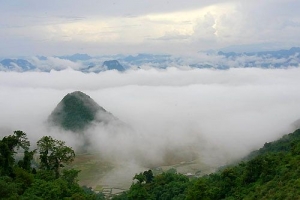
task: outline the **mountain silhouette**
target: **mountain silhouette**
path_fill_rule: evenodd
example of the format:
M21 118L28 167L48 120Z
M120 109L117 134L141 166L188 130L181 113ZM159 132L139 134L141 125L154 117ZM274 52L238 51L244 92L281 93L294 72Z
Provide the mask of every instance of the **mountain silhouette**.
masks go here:
M101 66L104 67L108 70L112 70L125 71L125 68L116 60L107 60L109 61L104 61L103 65Z

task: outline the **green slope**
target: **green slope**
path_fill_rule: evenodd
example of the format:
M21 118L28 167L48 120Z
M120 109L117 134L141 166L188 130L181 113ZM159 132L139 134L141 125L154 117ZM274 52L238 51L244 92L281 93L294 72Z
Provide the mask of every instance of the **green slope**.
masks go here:
M65 96L56 107L51 114L48 119L50 123L63 128L66 130L77 131L81 131L88 127L90 123L96 119L97 112L101 112L108 113L100 106L89 96L79 91L75 91L77 92L70 93Z
M228 199L232 200L239 199L289 199L291 200L300 199L300 128L294 132L284 136L280 139L271 143L267 143L260 149L252 153L247 157L248 161L241 162L237 165L228 167L216 173L189 180L180 174L168 172L155 176L152 180L147 182L147 177L141 173L135 177L138 181L132 185L130 189L121 195L113 198L116 200L119 199L183 199L191 200L195 199L210 199L214 200L221 199Z

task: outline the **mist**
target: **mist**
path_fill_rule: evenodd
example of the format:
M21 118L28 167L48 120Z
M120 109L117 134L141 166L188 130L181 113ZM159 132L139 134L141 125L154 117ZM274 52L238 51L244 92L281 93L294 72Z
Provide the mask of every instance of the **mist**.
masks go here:
M300 68L276 69L240 68L233 68L228 70L192 69L188 67L184 69L170 68L162 70L155 69L145 70L129 70L123 73L115 71L108 71L97 74L92 73L86 74L68 68L62 71L16 73L18 72L0 72L0 136L10 135L15 130L21 130L27 133L32 145L44 135L51 135L56 138L63 140L75 149L81 145L83 135L47 127L46 120L52 111L63 97L68 93L79 90L90 96L101 106L124 123L95 124L83 134L90 139L89 151L98 153L105 159L110 159L117 163L135 163L130 166L135 170L197 159L209 166L216 167L227 164L246 155L253 150L260 148L265 143L276 139L294 130L292 123L300 118L300 95L299 91L300 79Z

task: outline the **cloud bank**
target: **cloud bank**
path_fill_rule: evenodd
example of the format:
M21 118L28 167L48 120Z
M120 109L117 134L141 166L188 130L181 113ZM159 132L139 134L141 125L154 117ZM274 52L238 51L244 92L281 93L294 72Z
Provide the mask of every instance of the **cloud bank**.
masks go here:
M0 120L1 136L11 134L13 130L24 130L33 143L44 135L52 135L67 142L75 148L80 145L81 136L71 137L72 132L66 132L56 129L49 129L45 124L47 118L58 103L67 93L79 90L89 95L101 106L131 127L125 128L117 124L103 125L98 125L86 131L86 135L91 138L91 151L100 153L103 157L123 161L132 161L146 167L153 167L166 163L171 164L178 161L198 159L205 164L216 167L230 162L260 147L265 143L273 140L293 130L292 123L300 118L299 68L281 69L274 69L236 68L228 70L219 70L197 69L182 70L175 68L169 68L165 70L152 69L148 70L131 70L121 73L114 71L109 71L98 74L86 74L68 69L61 71L16 73L18 72L0 72Z

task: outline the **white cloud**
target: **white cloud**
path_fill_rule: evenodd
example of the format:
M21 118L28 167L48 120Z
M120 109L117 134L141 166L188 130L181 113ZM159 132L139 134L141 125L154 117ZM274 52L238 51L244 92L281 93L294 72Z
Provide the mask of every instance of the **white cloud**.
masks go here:
M69 68L76 70L78 70L82 68L84 66L79 62L73 62L69 60L57 58L58 57L46 57L46 59L42 59L42 60L37 57L31 57L33 58L29 59L31 63L35 66L37 66L37 70L43 71L60 70L66 69Z
M159 152L167 146L172 149L195 145L199 147L198 151L203 157L211 154L209 149L214 148L220 149L212 154L221 156L226 151L232 159L244 154L268 141L275 139L280 135L287 132L289 125L299 117L300 106L298 104L300 98L298 94L299 76L300 71L298 68L269 70L255 69L231 69L226 71L204 70L182 70L171 68L166 70L142 70L119 73L115 71L110 71L97 74L85 74L69 70L48 73L34 72L26 73L0 72L1 88L1 127L8 127L12 129L21 129L28 132L29 136L36 138L42 134L47 134L43 124L52 110L64 95L75 90L82 90L96 100L99 104L135 129L135 133L123 133L122 129L114 131L119 133L115 136L110 135L110 129L100 127L96 129L97 134L91 133L101 144L101 150L116 155L126 153L122 148L127 149L131 152L147 153L149 160L162 159L163 155ZM223 157L218 164L225 161L230 157ZM123 141L120 145L117 141Z
M66 142L76 148L81 145L82 137L59 129L51 129L44 123L51 112L65 95L76 90L81 90L93 98L97 103L129 126L125 128L115 123L107 125L98 125L89 129L85 134L90 138L92 151L99 151L102 157L118 163L116 167L100 180L111 184L112 178L129 169L119 166L135 166L134 169L138 170L181 161L197 159L201 164L199 168L209 166L214 167L228 163L260 147L266 142L272 141L293 130L290 125L299 118L300 106L299 84L300 68L280 69L270 69L266 70L253 68L242 69L238 68L227 70L181 69L171 68L164 70L151 69L147 70L127 71L123 74L116 71L108 71L97 74L86 74L70 69L61 71L16 73L18 72L0 72L0 124L1 136L11 134L13 130L22 130L26 132L33 145L42 135L51 135ZM131 170L125 179L118 182L130 183L133 175L138 172Z

